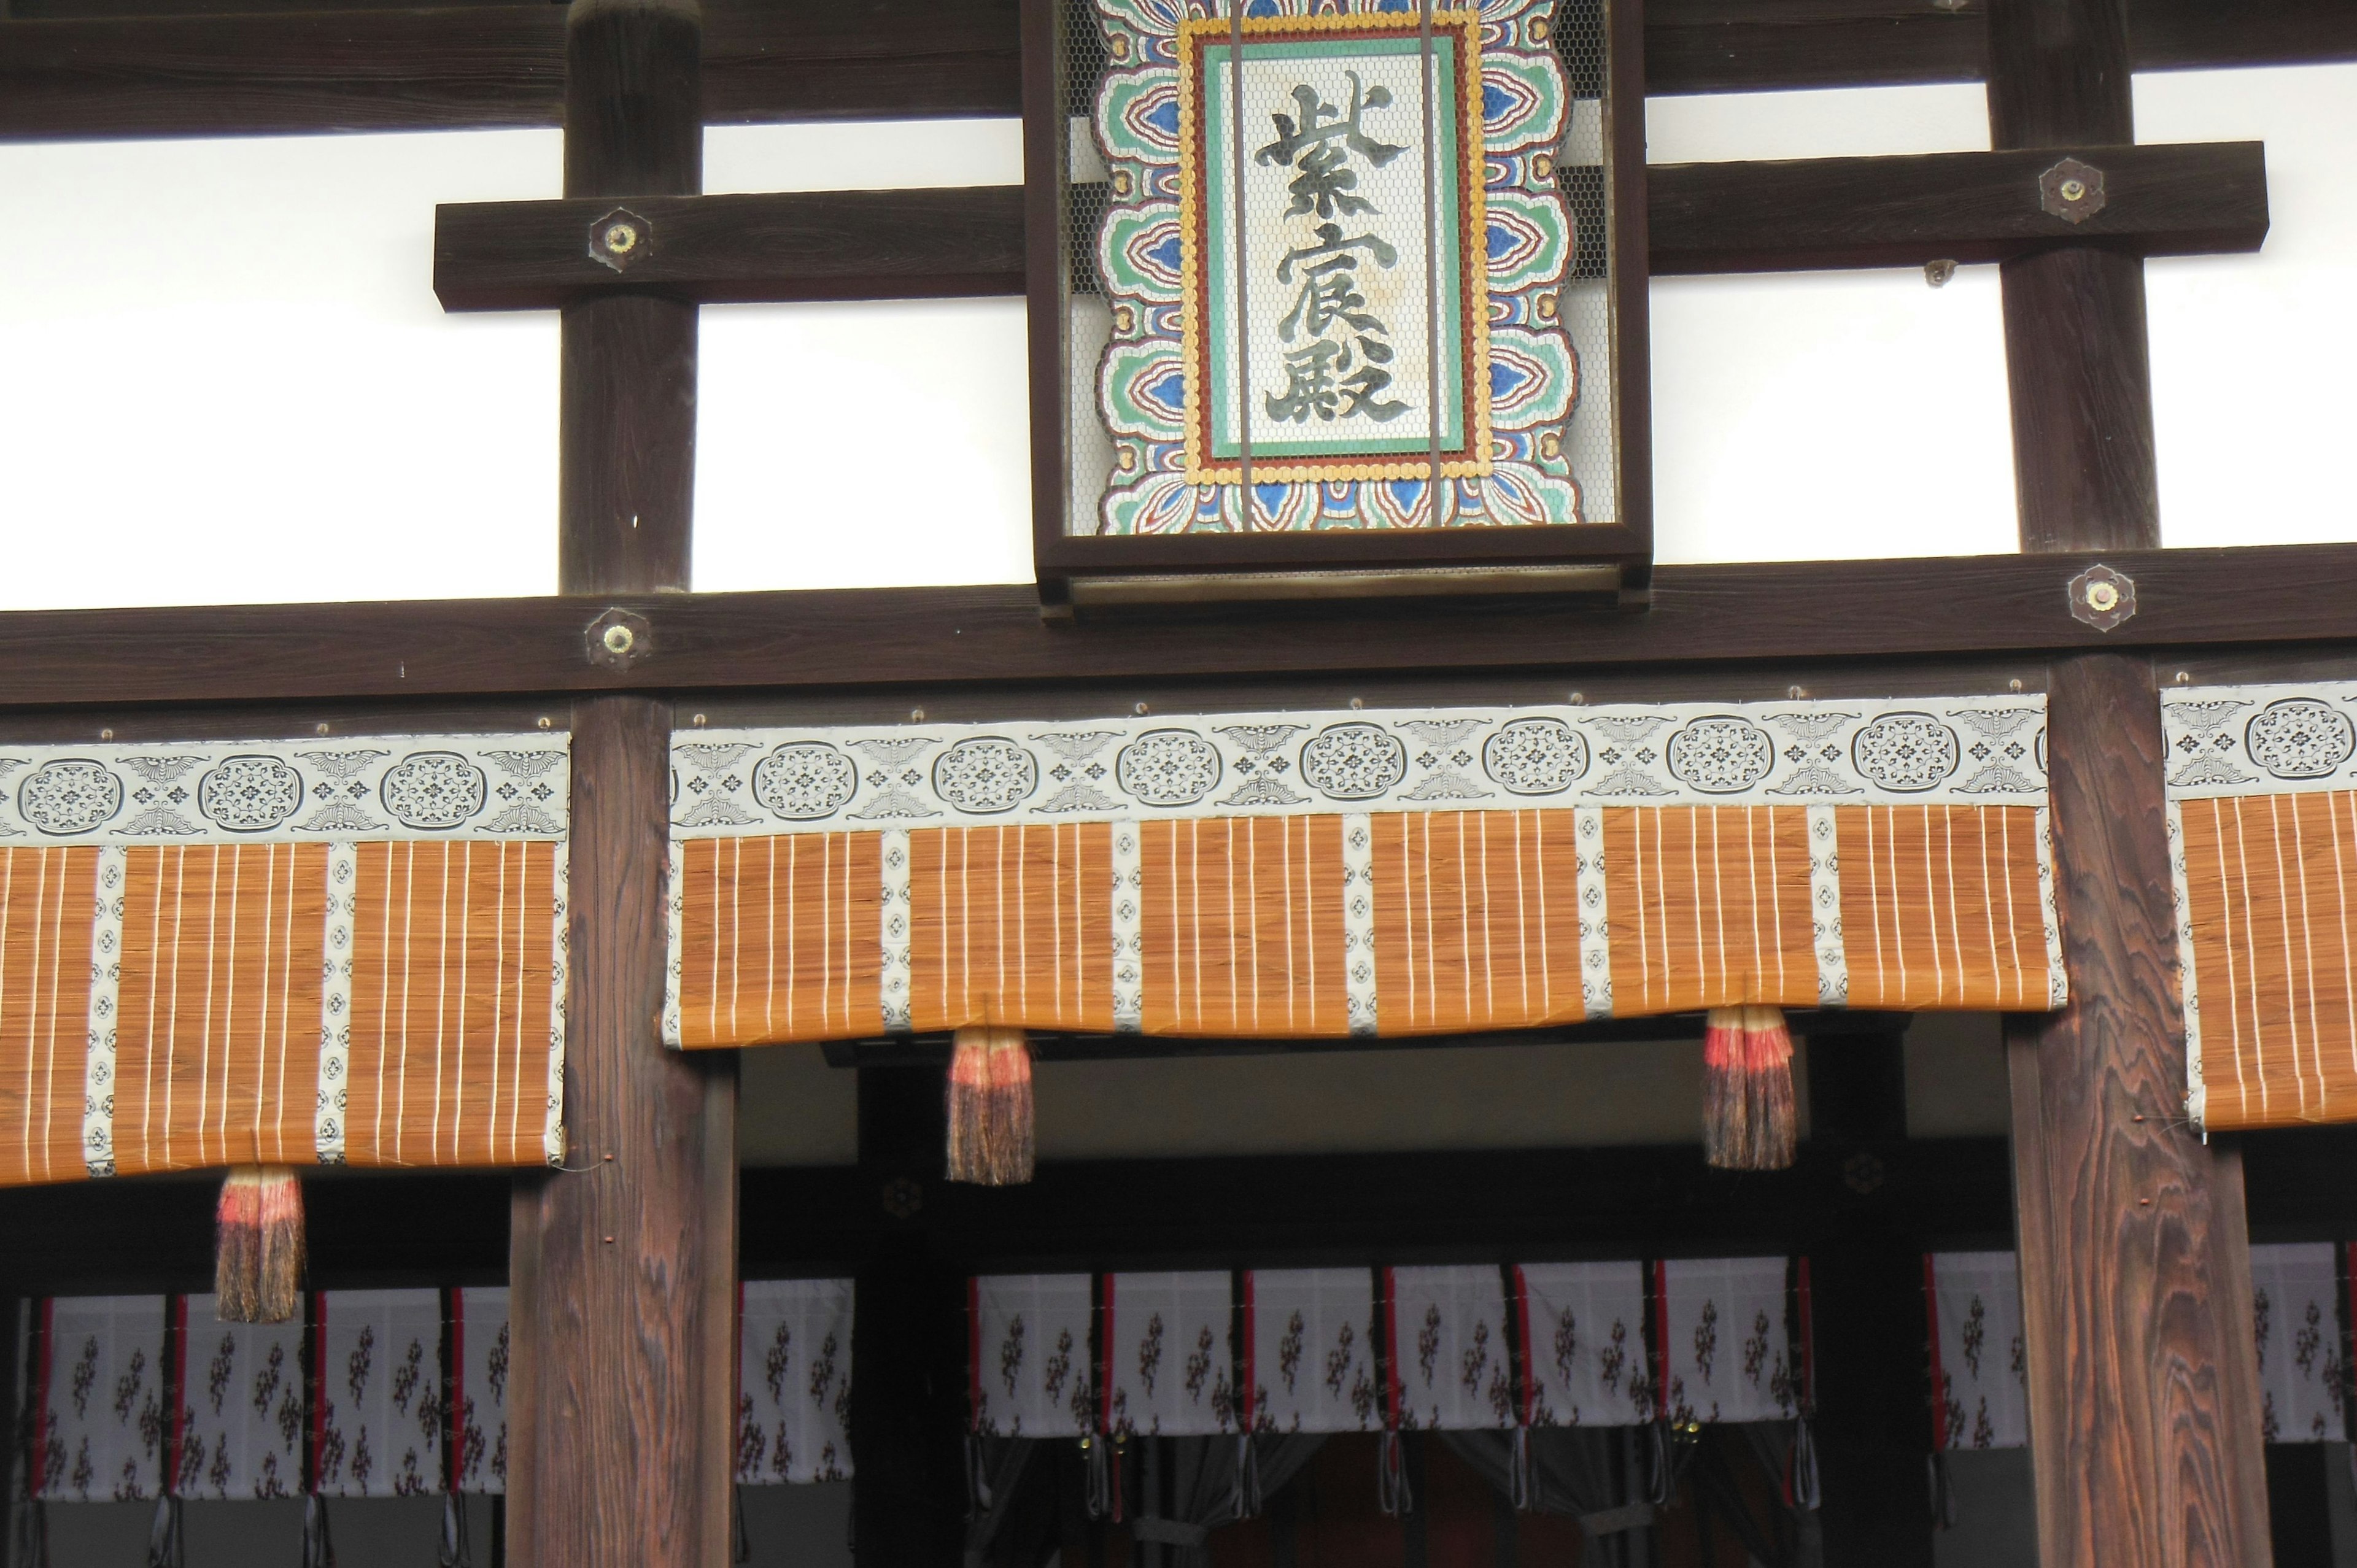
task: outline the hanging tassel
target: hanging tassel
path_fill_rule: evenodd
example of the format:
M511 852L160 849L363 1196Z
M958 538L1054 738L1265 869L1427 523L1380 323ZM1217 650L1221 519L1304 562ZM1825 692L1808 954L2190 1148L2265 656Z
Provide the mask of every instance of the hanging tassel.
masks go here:
M156 1509L152 1520L147 1568L183 1568L185 1561L180 1498L167 1492L158 1497Z
M456 1492L446 1492L437 1559L438 1568L472 1568L466 1509L462 1495Z
M1381 1436L1378 1452L1378 1498L1380 1510L1388 1517L1404 1518L1413 1511L1415 1504L1412 1490L1405 1471L1400 1433L1387 1428Z
M306 1494L302 1549L302 1568L335 1568L336 1560L324 1498L315 1493Z
M1257 1517L1264 1506L1256 1447L1253 1434L1239 1432L1232 1512L1232 1519L1239 1521Z
M1032 1063L1023 1030L992 1026L971 1026L955 1031L948 1089L947 1179L996 1187L1021 1184L1032 1179L1035 1159Z
M292 1318L299 1307L299 1288L305 1262L305 1230L300 1185L292 1169L282 1166L232 1167L222 1187L217 1211L216 1289L219 1318L223 1322L279 1323Z
M1707 1015L1705 1041L1706 1091L1704 1136L1706 1164L1718 1168L1747 1170L1783 1169L1792 1165L1796 1137L1791 1039L1781 1008L1771 1005L1712 1008Z

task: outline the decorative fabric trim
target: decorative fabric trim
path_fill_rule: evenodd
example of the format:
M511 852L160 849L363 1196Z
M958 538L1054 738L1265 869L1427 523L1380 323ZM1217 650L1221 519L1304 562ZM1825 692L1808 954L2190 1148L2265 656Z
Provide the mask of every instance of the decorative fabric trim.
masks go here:
M2201 1128L2221 1130L2357 1120L2357 863L2356 684L2321 683L2171 688L2161 693L2169 850L2187 1045L2189 1115Z
M1792 1419L1812 1405L1808 1260L1776 1257L1641 1262L1265 1270L1167 1274L978 1276L969 1281L969 1391L974 1431L986 1436L1204 1435L1231 1432L1319 1433L1643 1424L1658 1420L1723 1422Z
M952 726L684 733L674 744L673 950L665 1040L695 1048L991 1025L1185 1036L1324 1037L1505 1029L1740 1004L2035 1009L2061 1005L2064 988L2045 819L2042 697L1882 704L1438 710Z
M569 814L569 737L544 732L522 736L417 736L77 748L0 747L0 1186L242 1163L499 1165L561 1161L565 841Z
M2016 1253L2006 1251L1927 1253L1924 1258L1926 1306L1930 1319L1932 1392L1932 1437L1934 1449L2022 1447L2029 1442L2024 1326Z

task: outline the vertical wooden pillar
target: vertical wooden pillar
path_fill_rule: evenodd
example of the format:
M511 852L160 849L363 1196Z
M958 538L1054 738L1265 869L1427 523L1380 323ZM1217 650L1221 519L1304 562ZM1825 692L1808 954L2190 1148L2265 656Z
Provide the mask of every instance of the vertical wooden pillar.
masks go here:
M515 1355L511 1376L508 1538L513 1563L533 1568L716 1568L729 1557L736 1259L735 1060L724 1052L693 1058L663 1048L658 1036L666 956L664 898L670 704L640 696L599 696L575 704L566 1101L570 1172L518 1180L510 1236ZM694 306L651 295L619 295L569 306L563 317L560 587L575 596L686 587L694 423L696 314ZM700 15L693 0L572 0L567 52L565 195L615 199L698 191L701 181Z
M2270 1559L2250 1314L2249 1257L2238 1160L2206 1147L2184 1125L2185 1075L2162 790L2162 739L2151 667L2145 658L2097 653L2056 662L2050 677L2050 748L2055 854L2072 998L2061 1014L2018 1018L2008 1035L2016 1193L2040 1541L2045 1568L2093 1568L2097 1564L2264 1564ZM2002 274L2022 546L2031 552L2154 546L2159 539L2143 277L2137 259L2089 246L2063 244L2005 264ZM2133 138L2125 0L1990 0L1992 140L1999 147L2122 145Z

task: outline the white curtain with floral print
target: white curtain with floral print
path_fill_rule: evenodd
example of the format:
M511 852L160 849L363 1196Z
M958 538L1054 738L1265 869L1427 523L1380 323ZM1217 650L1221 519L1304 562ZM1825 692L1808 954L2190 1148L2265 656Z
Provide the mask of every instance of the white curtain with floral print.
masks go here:
M2344 1400L2344 1344L2339 1307L2338 1249L2331 1243L2252 1246L2254 1322L2262 1394L2263 1434L2266 1442L2341 1442L2347 1435Z
M737 1479L743 1484L795 1484L850 1479L854 1466L848 1440L855 1288L851 1278L748 1281L741 1285Z
M217 1296L206 1294L184 1297L180 1457L175 1491L181 1497L228 1499L292 1498L301 1492L303 1444L307 1430L307 1410L301 1357L303 1326L299 1319L279 1324L225 1323L219 1319Z
M1942 1449L2019 1447L2028 1444L2024 1330L2016 1254L2005 1251L1932 1254L1929 1272L1936 1405L1935 1441Z
M444 1489L443 1461L445 1430L441 1375L442 1313L440 1291L419 1290L328 1292L314 1298L319 1407L315 1417L317 1491L333 1498L438 1494Z
M1792 1418L1801 1412L1801 1373L1792 1353L1795 1339L1788 1305L1786 1258L1671 1260L1657 1265L1667 1411L1673 1421L1747 1422Z
M1517 1424L1510 1339L1506 1330L1504 1275L1497 1265L1400 1267L1386 1271L1392 1329L1391 1367L1398 1401L1397 1424L1405 1430L1461 1430L1508 1428Z
M505 1404L511 1361L510 1292L503 1287L465 1288L453 1293L452 1356L453 1366L451 1441L455 1446L453 1467L457 1489L462 1492L503 1494L508 1465L508 1428Z
M1254 1270L1245 1275L1248 1411L1254 1431L1323 1434L1380 1430L1383 1424L1383 1399L1376 1377L1374 1280L1367 1269Z
M1081 1436L1095 1431L1098 1414L1092 1365L1092 1276L1081 1274L980 1276L970 1282L972 1358L970 1394L975 1432L987 1436Z
M167 1298L160 1295L43 1299L40 1309L36 1415L38 1465L32 1469L32 1489L47 1500L126 1500L152 1498L159 1494L168 1418L165 1368Z
M1524 1423L1531 1426L1643 1424L1655 1415L1644 1344L1645 1281L1641 1263L1628 1262L1519 1265L1513 1270L1526 1362Z
M1169 1436L1207 1435L1234 1432L1238 1423L1232 1275L1223 1272L1125 1273L1106 1276L1100 1325L1105 1357L1107 1426L1117 1434Z

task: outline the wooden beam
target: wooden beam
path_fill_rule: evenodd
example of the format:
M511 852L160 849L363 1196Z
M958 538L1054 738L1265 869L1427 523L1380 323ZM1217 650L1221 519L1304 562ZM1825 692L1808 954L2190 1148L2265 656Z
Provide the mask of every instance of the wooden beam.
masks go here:
M2269 227L2264 154L2259 143L2077 148L2072 154L2104 172L2107 201L2102 210L2076 227L2043 210L2038 179L2062 154L2018 152L1654 166L1650 171L1651 273L1657 275L1998 261L2062 241L2098 242L2137 256L2256 251ZM436 209L434 289L447 310L550 309L591 294L653 288L703 304L1021 294L1025 221L1021 187L739 195L646 199L630 209L648 224L652 248L619 272L591 252L590 228L613 204L583 200L447 204Z
M718 1568L729 1559L735 1391L735 1060L687 1058L662 1047L656 1033L663 998L669 703L641 695L605 695L575 703L565 1083L570 1174L517 1177L511 1222L512 1358L508 1530L512 1559L526 1568ZM686 586L694 433L695 307L652 295L581 300L565 312L560 438L560 583L576 592L648 591ZM700 16L694 0L573 0L566 27L566 194L602 200L696 191L701 183ZM600 653L627 664L635 645L627 640Z
M2057 889L2071 996L2064 1011L2008 1020L2013 1144L2032 1461L2043 1568L2090 1568L2115 1562L2266 1564L2270 1559L2240 1165L2219 1159L2184 1123L2186 1074L2162 778L2164 749L2150 660L2122 653L2087 653L2056 661L2049 676L2049 759ZM2071 244L2006 262L2002 278L2022 546L2032 553L2149 547L2160 542L2142 263L2117 252ZM2132 136L2127 16L2124 0L1991 0L1991 124L1998 146L2051 149Z
M1657 567L1651 611L1625 614L1506 603L1479 609L1396 602L1338 613L1259 619L1248 642L1223 618L1044 624L1028 586L880 589L0 613L0 711L81 706L102 715L135 703L400 700L611 691L939 692L1005 682L1071 688L1315 673L1372 681L1426 673L1648 667L1659 671L1770 660L1781 667L1845 660L1943 659L1974 662L2100 648L2283 650L2357 638L2357 545L2303 545L2224 549L2083 551L2062 554ZM2068 615L2068 580L2099 560L2131 576L2137 587L2137 615L2107 634ZM624 669L591 661L585 632L610 607L643 617L642 657Z
M329 5L289 11L281 0L11 0L16 14L43 19L0 21L0 139L195 135L558 124L562 116L563 10L541 5L450 5L421 9ZM706 113L716 123L1017 114L1020 68L1012 0L868 0L833 7L810 0L715 6L705 35ZM1653 0L1645 30L1648 86L1654 94L1974 81L1985 73L1987 0L1968 0L1953 12L1909 0ZM2357 11L2338 0L2136 0L2132 59L2139 70L2357 59Z

